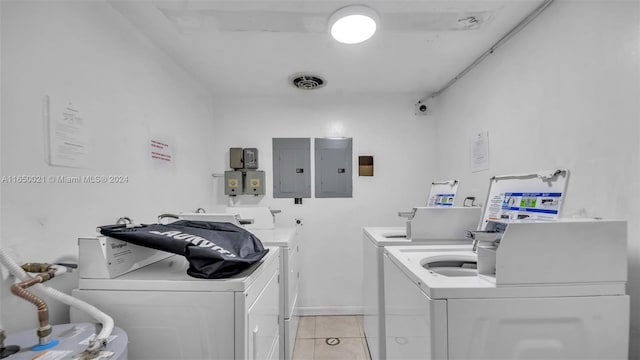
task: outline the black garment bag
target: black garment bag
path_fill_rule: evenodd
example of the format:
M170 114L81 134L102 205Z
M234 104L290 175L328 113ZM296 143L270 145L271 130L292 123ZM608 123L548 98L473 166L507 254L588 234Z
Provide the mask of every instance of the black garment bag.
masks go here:
M138 245L185 256L190 265L187 272L191 277L214 279L231 277L241 272L264 257L268 251L256 236L244 229L233 224L222 222L196 221L180 220L169 224L156 224L129 226L123 225L108 225L99 227L101 234Z

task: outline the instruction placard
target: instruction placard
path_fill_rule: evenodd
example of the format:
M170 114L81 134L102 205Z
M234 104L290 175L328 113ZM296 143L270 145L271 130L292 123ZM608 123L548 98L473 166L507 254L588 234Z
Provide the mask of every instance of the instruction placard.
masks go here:
M488 214L489 219L498 219L521 220L525 219L536 220L555 220L558 218L562 196L562 192L544 193L510 192L495 195L489 202L490 206Z
M454 204L457 191L459 183L457 180L451 180L445 181L433 182L431 188L426 206L429 207L452 207Z
M50 98L46 96L43 103L44 111L43 109L46 130L45 132L48 154L47 158L49 165L79 168L88 168L90 151L90 133L85 119L81 114L77 105L71 102L51 105Z
M488 220L525 220L554 221L560 217L568 180L568 170L561 169L530 174L497 176L491 179L488 196L483 215L481 230L485 230Z

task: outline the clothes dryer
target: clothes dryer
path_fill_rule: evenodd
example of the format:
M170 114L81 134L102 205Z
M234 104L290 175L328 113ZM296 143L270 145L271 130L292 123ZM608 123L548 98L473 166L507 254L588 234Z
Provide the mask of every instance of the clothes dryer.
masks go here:
M280 333L280 352L282 360L288 360L292 358L299 319L296 309L298 295L299 271L298 261L300 250L300 245L297 227L275 227L275 214L281 212L264 206L236 206L226 208L225 213L200 213L180 214L181 218L194 220L234 222L256 236L266 246L278 247L280 252L279 284L280 292L280 317L279 321Z
M293 227L277 227L272 229L249 229L249 231L258 237L265 246L276 247L280 249L279 269L280 273L279 283L280 301L280 318L279 322L280 330L280 352L282 360L288 360L292 359L299 319L299 315L296 313L299 284L299 257L300 247L298 235L298 229Z
M93 243L105 244L104 239L97 238L79 239L81 250L79 288L72 291L72 295L94 305L112 316L117 324L127 332L130 341L129 359L279 359L279 297L278 275L280 253L278 247L268 247L269 251L262 260L236 276L223 279L202 279L190 277L186 273L188 263L184 257L177 255L161 256L145 254L146 261L140 261L113 275L101 278L83 276L83 274L101 274L110 272L83 270L82 249L86 247L94 249ZM119 247L122 258L131 257L138 251L149 253L149 249L108 238L107 244ZM84 314L72 309L70 314L73 322L89 321Z

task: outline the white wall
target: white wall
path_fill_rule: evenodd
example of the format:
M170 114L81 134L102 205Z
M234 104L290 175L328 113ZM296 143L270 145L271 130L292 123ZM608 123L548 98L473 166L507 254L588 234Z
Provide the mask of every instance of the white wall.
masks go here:
M430 181L451 178L461 179L460 196L474 195L483 201L490 175L567 166L572 172L565 212L628 219L633 327L640 328L640 247L637 202L640 161L638 114L640 93L638 1L571 1L557 0L543 15L437 100L433 117L414 117L412 95L352 96L325 96L313 91L286 98L254 97L214 97L215 107L203 89L104 2L50 2L0 1L1 46L0 171L3 176L32 175L127 175L127 184L1 184L0 246L12 252L20 261L51 261L76 257L76 237L95 233L95 226L114 221L118 216L131 216L138 222L152 222L157 214L227 205L220 180L209 177L212 172L221 173L228 168L228 147L257 147L260 151L260 168L267 173L267 196L256 198L240 198L239 202L264 204L284 211L277 216L279 226L294 226L294 219L301 218L303 250L300 304L307 313L356 313L361 311L362 226L403 226L396 213L424 202ZM375 177L358 177L354 161L354 190L352 199L304 199L303 205L294 205L292 199L272 199L271 138L276 137L353 136L354 160L360 155L374 155ZM93 142L91 170L50 167L44 161L41 98L49 94L53 102L75 101L90 124ZM169 137L175 147L176 163L173 169L156 169L145 159L148 139L153 136ZM471 174L467 155L472 133L489 130L491 162L490 170ZM34 327L15 313L20 302L0 289L1 325L10 331Z
M2 54L1 171L3 176L36 175L125 175L129 182L121 184L1 184L1 247L13 254L18 262L75 259L77 255L77 237L96 234L95 226L112 223L120 216L130 216L138 223L153 222L161 212L187 211L211 205L213 196L212 162L213 112L209 94L181 68L136 30L104 1L79 2L51 1L2 1L1 36ZM92 134L92 159L88 170L47 166L44 159L45 152L41 100L46 95L51 96L52 109L69 100L77 105ZM35 311L20 319L15 310L23 304L6 291L0 300L2 307L2 322L8 331L35 327ZM174 148L175 162L171 168L155 168L148 157L150 137L162 137L170 140ZM0 285L3 289L10 284L5 280Z
M439 147L450 149L449 156L438 163L440 177L460 177L462 183L477 189L486 189L489 176L564 167L572 171L564 210L565 215L581 215L628 219L629 263L628 291L632 300L632 356L638 357L640 318L640 230L638 201L639 197L640 83L640 4L636 1L571 1L557 0L536 20L440 97L435 106ZM472 134L477 131L488 131L490 140L490 170L471 174L469 152Z
M2 96L3 88L1 85L1 81L4 73L2 63L3 53L2 46L0 46L0 121L2 117ZM3 12L2 10L2 6L0 3L0 44L3 37L3 32L1 24L2 16ZM4 299L4 295L7 290L4 289L3 282L0 282L0 299ZM3 321L2 316L2 310L0 307L0 329L4 329ZM2 220L1 222L2 214L2 210L0 206L0 235L2 231ZM2 145L2 128L0 125L0 150ZM2 161L0 155L0 176L2 173ZM0 190L0 205L2 200L2 195ZM2 245L1 235L0 238L0 249Z
M301 218L304 224L300 227L302 244L302 270L299 300L302 312L306 314L339 314L360 313L362 304L362 226L405 226L396 213L425 203L430 183L434 178L435 155L433 121L413 114L413 96L352 96L326 95L317 90L285 98L268 97L216 98L216 134L214 138L216 153L216 172L221 173L228 168L228 147L258 147L260 169L266 171L267 196L256 198L243 196L235 201L241 203L258 203L282 210L277 216L277 226L294 226L294 219ZM353 197L345 199L303 199L303 205L293 205L293 199L272 199L272 137L314 137L341 136L353 138ZM357 170L357 155L374 155L374 177L359 177ZM220 207L227 205L228 198L223 195L223 180L219 179L217 190Z

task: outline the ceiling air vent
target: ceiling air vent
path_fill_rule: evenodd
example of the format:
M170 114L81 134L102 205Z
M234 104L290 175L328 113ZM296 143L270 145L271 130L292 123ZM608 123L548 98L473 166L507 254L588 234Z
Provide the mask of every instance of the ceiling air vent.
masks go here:
M326 82L323 78L318 75L310 73L297 73L290 76L289 80L292 85L300 89L305 90L311 90L318 89L325 86Z

